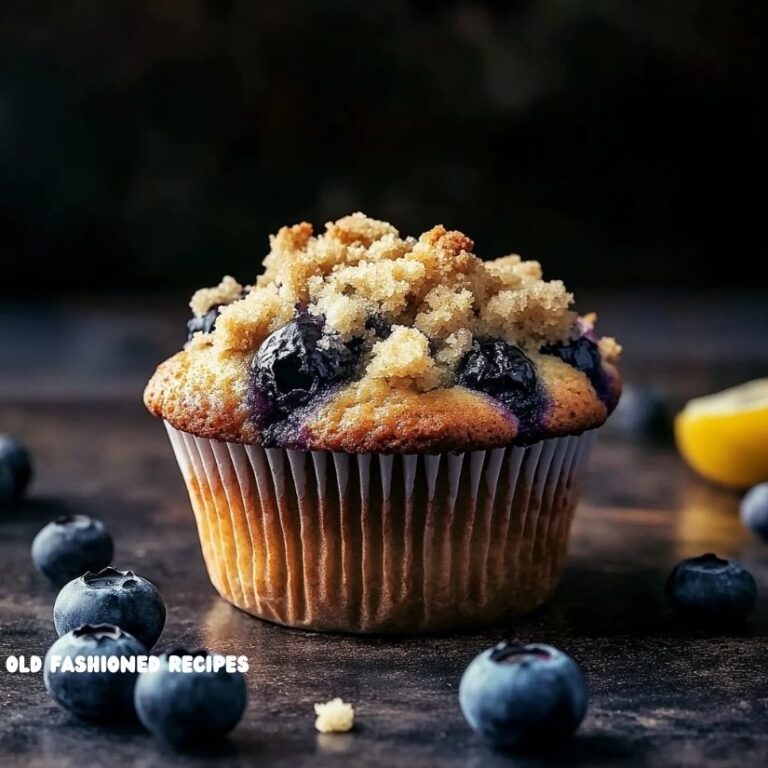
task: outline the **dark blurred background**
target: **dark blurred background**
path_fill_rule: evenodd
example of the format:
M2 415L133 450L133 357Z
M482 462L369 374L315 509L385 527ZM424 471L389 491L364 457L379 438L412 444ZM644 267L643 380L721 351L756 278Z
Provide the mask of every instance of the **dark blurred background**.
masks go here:
M43 3L18 0L0 5L0 291L13 295L95 289L186 289L218 280L224 271L250 281L267 250L267 236L282 224L307 219L318 225L356 209L392 221L403 233L416 234L438 222L470 233L485 258L515 251L544 262L547 273L578 287L751 288L768 286L764 225L764 181L768 168L768 3L715 0L586 0L575 2L281 0L122 0Z

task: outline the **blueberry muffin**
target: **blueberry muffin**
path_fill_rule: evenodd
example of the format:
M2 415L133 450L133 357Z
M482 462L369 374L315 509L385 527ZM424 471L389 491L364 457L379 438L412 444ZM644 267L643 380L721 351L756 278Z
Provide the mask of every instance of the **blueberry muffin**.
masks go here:
M195 510L204 556L214 586L227 599L251 614L296 627L361 632L413 632L493 621L503 615L535 608L552 593L561 570L581 476L593 437L617 403L622 385L616 365L621 349L613 339L596 337L593 316L580 317L571 308L573 298L560 281L544 281L539 264L513 255L483 262L474 253L471 239L438 225L418 238L402 237L393 226L357 213L329 224L319 236L307 222L283 228L272 238L263 273L249 286L226 276L218 286L194 293L186 348L159 366L144 392L147 408L165 421Z

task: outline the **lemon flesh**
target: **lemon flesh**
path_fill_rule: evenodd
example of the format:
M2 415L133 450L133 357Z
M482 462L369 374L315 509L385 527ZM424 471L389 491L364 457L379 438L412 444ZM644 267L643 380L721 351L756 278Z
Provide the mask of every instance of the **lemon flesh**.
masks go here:
M675 422L675 432L678 449L691 467L704 477L719 484L735 488L746 488L768 479L768 379L761 379L711 395L691 400L677 416Z

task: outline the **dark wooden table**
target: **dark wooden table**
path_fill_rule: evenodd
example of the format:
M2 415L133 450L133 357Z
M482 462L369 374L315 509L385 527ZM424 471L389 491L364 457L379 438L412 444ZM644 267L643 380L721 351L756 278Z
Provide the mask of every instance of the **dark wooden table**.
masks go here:
M529 766L764 766L768 759L768 549L743 531L736 516L738 496L708 486L690 475L670 446L637 443L606 431L598 443L575 526L568 567L554 600L538 613L480 632L399 639L328 636L286 630L251 618L218 599L206 577L185 492L162 427L142 410L139 391L153 364L177 347L184 328L183 301L176 312L162 311L165 302L100 300L94 304L84 300L0 308L0 430L18 434L32 447L39 472L29 502L0 518L0 660L12 653L43 655L53 640L52 607L56 592L32 569L28 548L37 529L61 511L81 511L102 518L116 538L116 565L131 568L158 583L168 605L168 622L158 647L181 644L250 656L249 703L245 718L223 747L209 754L181 756L161 746L138 727L106 729L78 722L47 698L40 675L0 673L0 765L21 767L258 765L271 766ZM768 372L766 297L621 297L598 297L602 327L619 335L628 347L624 372L638 384L664 384L675 401ZM457 686L463 669L475 654L504 637L551 643L567 651L583 666L591 687L590 711L576 738L557 753L513 758L493 752L471 733L457 706ZM762 593L755 616L742 631L724 634L696 633L676 624L662 600L665 576L678 559L707 551L738 557L753 571ZM314 731L312 704L339 695L356 705L358 728L348 735L320 735Z

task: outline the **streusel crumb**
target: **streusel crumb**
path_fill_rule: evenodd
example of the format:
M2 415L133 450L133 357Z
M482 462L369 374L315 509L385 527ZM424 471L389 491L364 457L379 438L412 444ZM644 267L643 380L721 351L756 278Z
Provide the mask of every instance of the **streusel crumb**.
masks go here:
M375 344L372 351L373 358L366 370L367 375L375 379L385 379L391 383L415 383L419 390L426 391L437 386L439 382L439 372L430 353L428 338L417 329L400 326L394 326L388 338Z
M229 304L242 296L243 286L230 276L224 276L219 285L211 288L203 288L195 292L190 301L190 307L196 317L201 317L207 313L210 309L217 305L222 305Z
M351 704L344 702L341 698L337 697L325 703L319 703L314 705L314 710L316 715L315 728L322 733L337 733L348 732L353 728L354 722L354 709Z
M293 306L285 301L274 283L252 289L246 297L222 308L213 334L215 348L224 353L237 352L248 353L256 349L268 334L289 321L294 313Z

